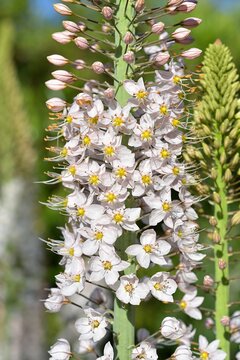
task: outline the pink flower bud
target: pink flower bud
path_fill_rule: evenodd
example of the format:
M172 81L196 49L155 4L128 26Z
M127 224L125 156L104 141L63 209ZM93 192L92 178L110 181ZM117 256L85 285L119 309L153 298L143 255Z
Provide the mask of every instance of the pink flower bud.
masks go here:
M181 56L187 59L192 59L196 58L200 56L202 52L200 49L196 48L192 48L190 49L185 51L181 53Z
M85 23L83 22L78 22L78 24L77 24L80 31L83 32L85 31L87 27Z
M133 51L130 51L126 52L123 56L123 60L127 63L129 64L134 63L135 59L134 53Z
M211 276L207 275L205 275L203 281L203 285L206 287L212 287L214 285L214 281Z
M110 20L113 18L113 11L110 7L106 6L105 5L102 9L102 13L105 19Z
M197 4L198 3L187 1L185 2L184 2L175 9L180 12L188 13L192 11L196 8Z
M208 317L207 319L206 317L205 323L205 327L208 329L212 329L214 327L214 323L213 319Z
M72 21L65 21L65 20L62 22L65 29L73 33L77 33L79 32L79 28L77 24Z
M62 90L66 88L67 84L63 82L56 79L52 79L45 82L45 83L47 87L51 90L58 91L58 90Z
M100 46L97 42L96 44L94 44L90 47L90 51L95 53L96 51L100 51Z
M66 106L66 101L65 101L60 98L59 98L56 97L52 98L46 101L46 105L48 109L54 112L59 112L63 110Z
M106 98L112 100L110 99L114 99L115 95L115 90L113 88L109 88L104 91L104 95Z
M62 15L72 15L72 11L68 6L61 3L58 3L53 5L56 12L57 12Z
M180 27L181 28L176 29L172 34L172 37L177 40L181 40L185 38L189 35L191 31L188 29Z
M160 52L156 55L154 59L154 63L158 66L160 66L166 64L167 62L170 58L170 54L166 51L164 52Z
M97 61L93 63L91 67L92 67L93 71L97 74L101 74L104 73L105 69L105 68L102 62Z
M102 31L105 33L110 33L112 29L110 25L106 24L102 25Z
M140 12L144 9L145 5L145 0L137 0L135 4L135 10L136 12Z
M152 25L152 29L151 29L153 33L160 34L162 34L160 33L164 30L165 24L163 22L160 22L156 23Z
M81 49L88 49L89 47L89 45L88 40L82 37L78 37L74 39L74 41L78 48L79 47Z
M65 65L69 62L66 58L62 56L57 54L52 54L54 55L47 56L48 61L52 64L56 65L57 66L61 66Z
M53 72L52 73L52 74L54 78L63 82L65 82L70 83L76 80L76 77L72 74L69 72L65 70L57 70Z
M176 43L187 45L192 43L194 40L192 36L187 36L186 38L178 40L175 40Z
M230 319L229 316L223 316L220 321L222 325L226 327L227 325L228 327L230 323Z
M68 31L63 31L61 32L56 32L52 34L52 38L56 41L62 44L66 44L72 41L72 40L74 36L74 34L73 34Z
M134 38L131 32L128 31L125 35L123 39L125 43L126 44L128 45L132 43L134 39Z
M225 269L227 265L225 260L221 259L219 259L218 264L218 266L220 270L224 270Z
M187 18L182 21L181 24L182 25L189 28L193 28L199 26L197 25L201 24L202 20L199 18L194 17L190 18Z
M74 61L74 66L77 70L81 70L85 68L86 64L84 60L78 59Z

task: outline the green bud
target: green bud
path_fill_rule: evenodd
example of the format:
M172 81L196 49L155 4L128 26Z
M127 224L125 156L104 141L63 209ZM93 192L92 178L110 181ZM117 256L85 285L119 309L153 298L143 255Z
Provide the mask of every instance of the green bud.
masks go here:
M228 183L232 178L233 177L232 174L231 170L228 168L225 172L224 176L224 180Z
M217 219L213 216L211 216L209 220L209 224L215 227L218 223Z
M206 143L203 142L202 145L204 154L209 157L211 157L212 153L209 147Z
M221 146L221 140L216 138L215 139L213 145L215 149L219 149Z
M232 143L231 139L227 136L224 140L224 145L225 149L229 147Z
M232 168L238 165L239 163L239 157L240 159L239 153L236 153L233 158L231 162L230 163L230 167Z
M238 135L238 129L239 131L238 127L234 127L229 134L229 136L231 139L235 139Z
M240 224L240 210L236 212L233 216L231 220L231 224L234 225L232 226Z
M211 171L211 177L214 181L217 177L218 173L216 169L214 168L212 168Z
M218 204L222 203L221 202L221 199L218 193L217 192L213 192L213 193L212 197L214 202Z
M227 160L225 151L223 150L220 156L220 162L223 166L226 162L226 160Z
M221 125L220 128L221 133L224 134L226 131L228 127L229 123L229 119L225 119Z

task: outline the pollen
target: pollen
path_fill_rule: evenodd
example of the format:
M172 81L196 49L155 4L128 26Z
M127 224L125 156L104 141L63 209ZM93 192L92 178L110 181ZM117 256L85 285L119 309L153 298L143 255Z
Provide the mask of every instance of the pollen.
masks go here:
M160 106L160 113L164 115L166 115L168 113L168 109L166 105L164 104Z
M69 248L68 252L70 256L74 256L74 248Z
M123 215L120 213L116 213L115 215L114 213L113 219L117 224L121 223L123 220Z
M179 126L180 122L177 118L176 118L172 120L172 125L175 127Z
M162 158L166 158L169 157L170 154L168 150L166 149L162 149L160 153L160 155Z
M94 174L90 176L89 177L89 183L92 185L97 185L99 182L99 176L95 174Z
M110 203L114 202L115 201L117 197L114 193L110 192L105 195L105 200Z
M159 291L160 290L164 287L160 284L162 283L156 282L154 285L155 290Z
M109 261L104 261L103 264L104 270L111 270L112 268L112 263Z
M122 178L124 178L126 176L127 172L125 168L118 168L115 173L117 177Z
M124 286L126 287L124 287L126 292L131 293L132 293L132 292L134 288L132 284L128 283L128 284Z
M152 251L152 246L148 244L143 247L143 248L146 253L151 253Z
M151 184L152 180L151 182L151 177L148 175L143 175L142 178L142 182L144 185L148 185Z
M81 278L80 274L76 275L75 274L72 278L74 282L80 282Z
M174 84L177 84L181 81L181 77L177 76L174 76L173 79Z
M96 240L102 240L103 236L103 233L99 231L94 233L96 234L94 236Z
M96 125L98 123L99 117L97 116L93 117L89 117L88 119L88 122L94 125Z
M107 146L104 148L104 152L106 156L112 156L115 154L115 150L114 147L110 146Z
M69 171L73 177L76 173L76 167L73 165L72 164L69 168Z
M187 307L187 302L183 300L179 303L179 307L183 310Z
M204 360L208 360L209 358L209 353L205 351L203 351L202 353L201 351L200 358L200 359Z
M73 116L67 116L66 118L66 122L71 123L72 123L73 118L71 117Z
M174 166L172 170L172 171L175 176L179 175L180 170L179 167L175 166Z
M101 323L97 320L93 320L91 323L92 328L98 328L100 324Z
M82 140L84 145L87 146L91 144L91 140L89 136L85 135L87 136L84 136L83 140Z
M143 90L139 90L136 94L136 98L139 100L143 100L144 99L148 96L148 92L147 92Z
M115 117L113 120L113 126L118 127L120 127L124 122L124 120L120 117Z
M68 155L68 151L67 148L63 148L60 154L61 154L61 156L65 157Z
M181 237L183 236L183 232L180 230L179 229L177 233L178 237L182 238Z
M78 208L77 211L77 215L80 217L84 216L85 212L85 209L83 208Z
M168 203L170 202L165 202L167 201L163 202L162 207L163 211L167 212L170 211L171 207L172 206Z
M150 140L152 137L152 132L148 129L149 130L144 130L141 134L142 141L143 140Z

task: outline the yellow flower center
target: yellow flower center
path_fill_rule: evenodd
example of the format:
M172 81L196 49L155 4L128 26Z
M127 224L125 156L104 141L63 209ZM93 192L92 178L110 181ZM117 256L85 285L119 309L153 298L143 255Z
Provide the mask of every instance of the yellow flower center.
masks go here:
M103 233L99 231L97 232L95 232L95 239L98 240L102 240L103 236Z
M160 113L164 115L166 115L168 113L168 109L166 105L164 104L160 106Z
M104 269L107 270L111 270L112 269L112 265L110 261L104 261L103 264Z
M149 130L144 130L141 134L142 141L143 140L150 140L152 137L152 132Z
M143 175L142 177L142 181L144 185L148 185L151 184L151 177L148 175Z
M161 283L157 282L154 284L155 291L156 289L157 291L162 289L163 287Z
M68 155L68 151L67 148L63 148L60 154L61 156L66 157Z
M110 146L107 146L104 148L104 152L106 156L112 156L115 154L115 150L114 147Z
M166 158L169 157L170 154L168 150L166 149L162 149L160 153L160 155L162 158Z
M118 168L116 171L116 176L120 178L122 178L126 176L127 172L125 168Z
M177 119L173 119L172 121L172 125L175 127L177 127L180 123L181 122Z
M181 81L181 77L175 75L173 78L173 82L176 84L177 84Z
M89 117L88 120L91 124L96 125L98 123L99 117L97 116L93 117Z
M209 358L209 353L205 351L203 351L202 353L201 351L200 358L200 359L204 360L208 360Z
M97 320L93 320L91 323L91 326L94 328L98 328L100 324L101 323Z
M171 208L171 204L170 206L169 202L165 202L167 201L163 202L162 207L163 211L168 212Z
M74 275L72 279L73 279L74 282L80 282L81 278L80 274L76 275Z
M144 99L148 96L148 92L147 92L143 90L139 90L136 94L136 98L139 100L143 100Z
M114 213L113 220L117 223L121 223L123 220L123 215L120 213L116 213L115 215Z
M126 287L124 287L126 291L126 292L131 293L132 292L134 287L133 286L132 284L128 283L128 284L124 286Z
M187 302L183 300L179 303L179 307L183 310L187 307Z
M110 192L105 195L105 200L110 203L115 201L117 197L114 193Z
M124 120L120 117L115 117L113 120L113 126L118 127L120 127L124 122Z
M183 236L183 232L180 230L179 229L177 233L178 237L182 238L181 237Z
M84 216L85 212L85 209L83 208L78 208L77 211L77 215L80 217Z
M172 170L173 174L177 176L178 175L180 171L179 167L175 166L174 166Z
M74 248L69 248L69 250L68 251L70 256L74 256Z
M143 247L143 248L146 253L151 253L152 251L152 246L148 244Z
M73 177L76 173L76 167L73 165L72 164L69 168L69 171Z
M83 140L83 144L87 146L90 145L91 141L90 137L86 135L83 139L82 142Z
M94 175L89 176L89 183L92 185L97 185L99 182L99 176L94 174Z
M72 116L67 116L66 119L67 122L70 123L71 123L73 119Z
M183 185L186 185L187 181L186 178L182 178L182 180L181 180Z

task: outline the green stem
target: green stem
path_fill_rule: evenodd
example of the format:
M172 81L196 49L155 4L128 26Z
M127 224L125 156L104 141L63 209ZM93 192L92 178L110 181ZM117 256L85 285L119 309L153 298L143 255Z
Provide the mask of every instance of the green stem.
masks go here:
M221 200L221 204L215 204L214 209L215 216L217 220L217 227L220 237L220 243L216 244L214 249L215 257L215 280L217 285L216 288L215 316L216 328L216 338L220 340L220 345L227 355L226 360L230 360L230 345L228 335L224 327L221 323L222 316L229 316L228 303L229 305L229 265L228 244L226 236L228 224L228 215L227 194L226 185L223 176L223 166L220 161L219 158L224 150L222 146L219 151L219 155L215 158L217 174L216 183L216 190ZM220 258L224 261L226 265L224 270L219 269L219 262ZM219 141L222 141L222 135L218 134Z
M123 59L123 57L127 47L123 40L123 38L127 31L135 32L130 20L133 19L134 11L132 0L116 0L116 5L119 7L115 15L116 19L115 42L116 47L115 58L115 80L115 88L117 89L116 96L117 101L123 106L126 105L129 96L122 86L124 80L129 79L131 69ZM117 299L114 300L114 320L113 329L115 336L115 342L116 360L129 360L131 357L131 348L134 344L135 336L135 313L133 305L124 305ZM126 257L125 251L126 247L134 242L135 234L125 232L123 236L118 241L119 254L122 259ZM130 266L125 273L130 273L135 271L134 266Z

